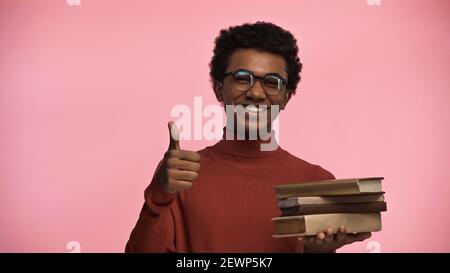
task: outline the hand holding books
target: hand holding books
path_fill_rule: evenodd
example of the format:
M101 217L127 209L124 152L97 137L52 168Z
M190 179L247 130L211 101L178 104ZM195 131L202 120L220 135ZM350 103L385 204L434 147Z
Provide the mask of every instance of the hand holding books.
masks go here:
M381 186L382 177L373 177L369 178L340 179L293 184L279 185L275 187L279 207L282 215L271 219L275 222L275 232L274 237L298 237L303 242L305 251L332 251L344 245L370 238L371 232L381 230L381 211L386 211L386 205Z
M358 241L362 241L371 237L371 232L364 232L352 234L348 234L345 226L341 226L335 234L331 227L326 230L327 231L320 232L315 236L302 236L297 239L303 243L304 252L312 253L313 252L333 252L337 249L341 247Z

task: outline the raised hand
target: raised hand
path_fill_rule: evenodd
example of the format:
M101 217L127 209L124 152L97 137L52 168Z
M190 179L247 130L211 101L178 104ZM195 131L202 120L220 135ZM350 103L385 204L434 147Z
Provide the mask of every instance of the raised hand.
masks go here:
M169 148L165 154L163 163L157 174L157 180L165 193L175 193L182 190L188 189L192 187L192 182L199 176L200 166L200 154L194 151L182 150L180 149L179 138L179 132L174 122L170 121L168 124L169 132Z

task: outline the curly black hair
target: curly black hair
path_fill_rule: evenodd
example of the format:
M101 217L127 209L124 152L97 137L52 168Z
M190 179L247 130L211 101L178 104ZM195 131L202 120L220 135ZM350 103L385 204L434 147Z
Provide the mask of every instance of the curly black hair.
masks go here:
M251 48L283 56L287 65L286 69L288 74L288 82L287 86L288 90L292 90L294 94L300 79L300 73L302 68L302 64L298 56L298 50L297 41L291 33L272 23L259 21L253 24L246 23L238 26L234 26L221 30L219 35L215 40L215 47L213 51L214 54L209 65L210 69L210 77L213 82L217 81L222 82L226 69L229 63L229 58L234 51L238 49L244 49Z

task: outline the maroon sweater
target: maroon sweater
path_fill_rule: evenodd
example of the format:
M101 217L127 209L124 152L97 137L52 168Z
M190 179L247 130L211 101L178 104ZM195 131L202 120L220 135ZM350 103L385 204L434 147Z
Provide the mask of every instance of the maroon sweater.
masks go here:
M290 154L280 147L273 151L260 151L260 142L247 140L221 140L221 141L200 151L201 159L201 170L198 178L193 183L192 188L173 194L164 193L154 178L145 192L145 202L136 225L126 246L126 252L302 252L302 247L296 238L273 238L274 226L270 219L280 215L275 196L274 186L278 184L294 183L335 178L332 174L319 166L311 164Z

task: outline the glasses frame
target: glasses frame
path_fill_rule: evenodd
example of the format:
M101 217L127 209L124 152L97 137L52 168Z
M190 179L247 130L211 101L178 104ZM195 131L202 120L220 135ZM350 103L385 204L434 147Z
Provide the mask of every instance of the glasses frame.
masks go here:
M236 83L236 75L240 72L245 72L249 74L253 79L252 78L252 83L248 89L244 90L238 89L241 91L245 92L249 90L255 85L257 80L259 80L265 92L270 95L277 95L281 94L283 90L287 90L287 80L282 77L277 73L269 73L262 76L258 76L256 75L252 72L248 70L244 69L238 69L238 70L230 72L225 73L223 78L225 79L227 76L231 75L233 78L234 83ZM275 77L281 80L281 86L285 86L285 89L280 88L277 93L274 93L266 90L266 85L265 87L264 80L270 76Z

